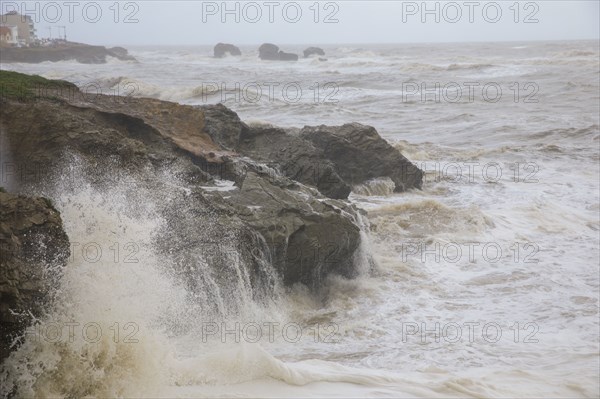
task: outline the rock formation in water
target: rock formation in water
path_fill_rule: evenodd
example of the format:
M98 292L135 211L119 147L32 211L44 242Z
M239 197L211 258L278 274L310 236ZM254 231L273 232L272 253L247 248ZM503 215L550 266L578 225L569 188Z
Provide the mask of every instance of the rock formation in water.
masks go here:
M324 56L325 54L324 50L318 47L309 47L303 51L304 57L305 58L307 58L311 56L311 55L315 55Z
M40 317L52 285L57 282L61 269L66 263L70 253L69 240L62 227L61 217L46 198L35 198L11 194L0 190L0 338L0 362L9 354L11 343L31 321L30 317Z
M298 56L297 54L282 52L284 51L279 51L279 60L284 61L296 61L298 60Z
M214 57L217 58L222 58L226 56L228 54L232 56L241 56L241 52L239 48L231 44L222 43L218 43L214 48Z
M259 48L259 58L263 60L297 61L298 59L297 54L289 53L284 52L279 50L279 47L273 44L269 43L263 43Z
M271 126L250 126L241 121L234 112L222 105L190 106L153 99L81 94L72 84L0 70L5 92L0 101L0 130L3 156L19 167L32 169L17 173L4 184L9 192L41 194L65 179L65 171L77 167L76 174L93 186L110 190L115 175L129 175L157 197L152 199L167 223L157 245L173 259L173 272L192 289L199 284L201 271L191 272L189 265L206 258L221 286L235 295L235 285L229 283L241 266L257 293L274 283L265 265L274 269L286 285L301 283L317 289L330 272L350 277L356 273L360 246L360 212L346 200L352 186L375 177L389 177L395 182L397 191L421 186L421 172L377 134L372 127L355 124L333 127L321 126L286 130ZM59 233L48 233L49 246L62 253L64 243ZM12 91L11 83L20 87L29 80L34 81L26 93ZM14 229L28 219L26 215L12 220L4 229ZM217 189L225 181L232 185L225 191ZM57 258L52 251L44 256L47 261ZM3 296L1 306L8 308L11 302ZM225 262L233 251L239 260ZM0 285L9 284L10 277L3 275ZM173 181L186 190L174 190ZM213 253L207 256L209 246Z
M275 168L283 175L298 182L315 187L323 194L334 199L346 199L352 188L337 175L331 162L325 158L322 150L318 149L309 141L301 138L292 132L287 132L280 128L269 126L255 126L251 127L241 121L234 112L219 104L203 108L206 116L210 122L208 127L212 137L224 147L253 159L267 164Z
M415 188L421 188L423 173L397 150L381 137L374 128L356 123L337 126L304 127L303 129L283 129L271 126L249 126L241 121L234 112L220 104L203 107L204 113L210 121L208 128L212 137L224 148L274 166L284 175L301 183L316 187L322 194L335 199L347 199L352 187L377 177L390 177L396 185L395 191L399 192Z
M279 60L279 47L273 44L269 43L263 43L259 48L259 58L263 60Z
M15 62L22 63L39 63L47 61L55 62L60 61L74 60L81 63L88 64L102 64L107 62L107 57L113 57L123 61L137 61L134 57L128 54L127 49L120 47L115 47L108 49L103 46L90 45L79 43L66 42L55 46L43 47L2 48L1 63L11 63Z
M340 177L350 185L357 185L374 178L389 177L395 184L395 191L400 192L414 188L421 188L422 184L423 172L403 156L398 150L393 147L378 134L375 128L357 123L353 123L340 126L330 126L304 127L298 136L311 142L324 153L324 157L332 162L335 170Z

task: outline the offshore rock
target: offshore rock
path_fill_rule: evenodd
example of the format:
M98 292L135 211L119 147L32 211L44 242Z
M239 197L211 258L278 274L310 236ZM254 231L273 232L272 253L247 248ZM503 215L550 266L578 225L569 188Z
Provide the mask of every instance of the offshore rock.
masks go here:
M259 58L263 60L286 61L297 61L298 57L296 54L288 53L279 50L279 47L273 44L269 43L263 43L259 48Z
M303 51L304 57L305 58L307 58L313 55L325 56L325 54L324 50L318 47L309 47Z
M242 56L241 52L239 48L231 44L223 43L218 43L214 48L214 57L217 58L222 58L226 56L228 54L232 56Z
M279 60L279 47L273 44L269 43L263 43L259 48L259 58L263 60Z

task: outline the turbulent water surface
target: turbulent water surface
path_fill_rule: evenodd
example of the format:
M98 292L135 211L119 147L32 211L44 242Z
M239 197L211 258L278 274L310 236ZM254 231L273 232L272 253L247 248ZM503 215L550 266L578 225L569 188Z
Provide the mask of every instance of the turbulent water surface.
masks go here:
M221 306L218 319L204 310L209 306L191 305L183 289L168 278L169 259L153 251L153 242L163 225L151 196L124 179L107 193L95 191L82 179L75 187L57 188L54 196L72 241L98 243L112 256L92 265L75 252L62 282L51 320L100 324L103 333L98 343L90 345L76 325L73 342L28 339L12 359L10 378L31 395L158 396L256 396L425 397L429 396L550 397L598 396L599 386L599 92L599 52L597 42L515 43L422 45L350 45L325 48L327 60L303 59L295 63L259 61L255 47L242 47L243 57L212 59L211 48L131 48L139 64L112 60L106 65L84 65L71 62L1 65L5 68L75 82L87 91L154 97L188 104L225 103L247 122L293 126L358 122L371 125L427 173L423 190L393 195L390 182L382 179L355 188L350 200L368 211L368 244L378 268L353 280L331 277L322 293L312 293L302 287L278 288L267 302L253 303L240 285L239 299L211 287L203 300ZM243 311L228 312L228 302L241 300ZM120 262L112 260L114 242L121 243ZM125 263L122 258L133 251L139 263ZM305 47L286 46L286 51L299 51Z

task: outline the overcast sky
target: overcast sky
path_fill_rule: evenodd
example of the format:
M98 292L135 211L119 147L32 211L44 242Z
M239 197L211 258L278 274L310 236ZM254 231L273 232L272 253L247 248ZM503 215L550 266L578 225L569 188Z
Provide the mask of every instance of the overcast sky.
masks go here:
M210 45L220 41L241 45L274 42L279 44L378 43L499 41L599 39L600 1L547 0L543 1L477 1L473 0L445 1L415 1L232 1L228 2L216 1L78 1L70 0L48 1L11 1L1 0L2 13L15 9L34 18L39 37L49 37L48 27L52 27L52 37L57 37L65 25L68 40L105 45Z

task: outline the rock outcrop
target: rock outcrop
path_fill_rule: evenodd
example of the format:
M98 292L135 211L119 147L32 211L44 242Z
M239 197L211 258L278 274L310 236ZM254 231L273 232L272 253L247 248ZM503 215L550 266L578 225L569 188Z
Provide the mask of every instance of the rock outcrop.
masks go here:
M259 58L263 60L288 61L297 61L298 59L297 54L289 53L284 52L279 50L279 47L273 44L269 43L263 43L259 48Z
M282 52L284 51L279 51L279 60L284 61L296 61L298 60L298 56L297 54Z
M228 54L232 56L241 56L241 52L239 48L231 44L222 43L218 43L214 48L214 57L217 58L222 58L226 56Z
M118 47L112 47L107 50L111 56L124 60L134 60L136 59L129 55L128 50L122 47L116 46Z
M24 328L31 322L31 316L39 318L50 291L60 273L60 269L65 265L70 254L68 238L62 227L61 217L46 198L33 198L11 194L0 191L0 338L0 362L9 354L12 340L23 332Z
M303 51L304 57L305 58L307 58L311 56L311 55L315 55L324 56L325 54L324 50L318 47L309 47Z
M48 47L7 48L2 48L1 59L1 63L11 63L15 62L24 63L39 63L47 61L53 62L71 60L86 64L102 64L107 62L107 57L113 57L123 61L136 61L134 57L128 54L127 50L121 47L115 47L108 49L103 46L90 45L79 43L69 43Z
M352 188L338 176L335 170L333 164L325 158L322 150L318 149L310 142L280 128L269 126L249 126L240 120L235 113L221 104L202 106L206 122L206 129L212 138L224 148L268 165L290 179L315 187L323 194L334 199L346 199Z
M338 126L330 126L304 127L300 132L300 137L309 141L324 152L324 157L332 162L338 175L351 186L357 185L374 178L389 177L395 184L395 192L401 192L409 189L422 187L423 172L408 160L397 150L381 137L373 127L355 123Z
M165 222L156 245L168 258L172 273L199 296L205 281L218 284L220 295L235 298L242 283L245 293L249 285L253 295L262 296L280 279L286 285L301 283L318 290L327 274L333 273L351 277L357 272L358 259L365 260L361 249L360 210L344 200L353 186L377 177L389 177L398 191L421 187L422 172L379 136L374 128L357 124L332 127L322 126L286 130L272 126L244 124L234 112L222 105L188 106L153 99L104 96L83 96L71 83L0 70L0 82L6 90L0 98L0 156L16 167L15 173L5 174L3 184L11 192L38 195L49 192L68 175L84 176L86 184L102 189L114 187L114 176L123 175L136 180ZM0 193L0 244L3 250L0 277L0 319L3 328L2 357L7 353L10 338L20 331L25 322L10 311L39 313L52 284L69 255L69 242L61 226L60 217L49 200ZM15 87L27 89L25 95Z
M259 58L263 60L279 60L279 47L273 44L269 43L263 43L259 48Z
M379 135L374 128L356 123L338 126L305 127L301 130L293 129L286 130L271 126L249 126L241 121L234 112L220 104L202 107L207 123L207 131L215 141L225 148L258 161L266 163L290 179L315 187L323 194L334 199L343 199L347 198L353 186L361 184L375 178L388 177L395 182L395 192L422 187L422 172Z
M335 199L346 199L352 189L337 173L334 166L324 155L323 151L317 148L309 141L303 139L297 135L291 134L280 128L267 126L257 126L243 129L235 150L254 159L259 160L275 167L283 174L291 179L317 188L322 194Z
M92 183L99 186L111 184L112 170L131 175L158 193L170 189L162 177L168 170L190 190L192 196L173 199L164 211L165 217L173 227L162 237L161 246L171 249L188 242L180 256L202 249L198 242L209 240L226 241L236 237L253 237L254 244L242 245L240 256L255 281L261 278L261 261L253 252L258 241L262 242L265 254L287 285L301 282L316 288L330 271L350 276L354 271L353 257L359 247L360 231L357 225L357 210L347 203L324 197L319 191L287 177L289 175L328 192L329 187L321 187L314 179L314 173L297 172L291 167L286 171L285 156L278 156L283 168L266 160L280 151L276 145L269 151L256 151L257 160L241 156L237 149L247 150L241 143L272 136L285 147L303 146L294 157L300 162L318 162L320 151L306 140L276 131L272 133L251 129L240 121L236 114L222 106L192 107L147 98L120 98L100 95L92 97L77 96L64 98L58 90L50 99L40 98L26 102L3 98L0 109L2 140L15 164L39 165L35 181L13 180L6 184L12 190L29 192L42 189L43 184L50 185L59 178L69 156L76 155L84 166L76 173L88 176ZM345 194L350 188L334 173L333 166L322 160L326 168L322 174L333 179L332 194L337 190ZM216 179L235 181L235 186L224 192L210 189ZM219 229L210 232L206 225L220 225ZM190 270L181 268L180 273L184 279ZM195 217L182 217L183 211L192 213ZM249 144L248 155L254 151Z
M360 230L357 224L355 209L343 202L323 199L316 191L300 186L288 179L284 179L265 171L248 170L240 184L240 190L233 193L230 201L237 206L242 206L253 211L239 211L240 218L263 236L271 249L271 255L275 265L285 265L285 268L277 267L283 278L285 285L300 282L311 287L319 287L323 277L333 272L350 278L355 272L353 259L360 244Z

